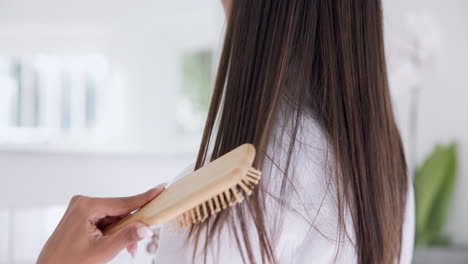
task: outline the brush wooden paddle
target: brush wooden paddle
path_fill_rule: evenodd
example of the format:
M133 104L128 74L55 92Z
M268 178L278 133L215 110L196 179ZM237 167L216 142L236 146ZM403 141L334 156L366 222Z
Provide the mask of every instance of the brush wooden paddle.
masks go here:
M225 209L243 201L245 196L250 195L260 180L261 172L252 167L255 157L255 147L250 144L244 144L190 174L171 185L162 193L142 208L113 225L107 228L104 232L106 235L115 233L128 224L134 222L141 222L149 226L157 226L175 220L180 229L184 229L193 224L201 223L211 216L215 215Z

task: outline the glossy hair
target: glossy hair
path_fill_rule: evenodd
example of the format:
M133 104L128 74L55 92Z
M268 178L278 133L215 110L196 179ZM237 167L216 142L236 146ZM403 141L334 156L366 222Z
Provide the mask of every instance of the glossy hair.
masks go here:
M272 133L272 121L278 113L280 106L287 105L288 118L294 122L292 134L295 138L300 125L298 121L303 113L310 113L326 135L333 158L334 173L331 180L336 192L340 238L346 234L345 213L349 211L355 235L354 242L358 263L387 264L399 262L402 240L402 231L408 186L406 164L399 132L394 119L388 86L384 47L381 0L234 0L229 10L225 40L212 99L196 165L197 169L209 159L214 159L244 143L253 143L257 148L256 167L262 168ZM205 258L212 242L220 237L221 228L228 228L235 239L244 263L277 263L274 246L274 238L268 230L270 219L266 219L265 200L269 187L264 182L245 202L221 213L211 220L191 228L188 239L194 242L194 259L198 246L203 250ZM281 182L281 195L287 196L292 175L286 170L277 181ZM256 233L248 235L248 222L253 222ZM287 155L290 162L294 141L293 139ZM251 239L252 235L260 247L255 249ZM261 259L255 259L254 254L260 252Z

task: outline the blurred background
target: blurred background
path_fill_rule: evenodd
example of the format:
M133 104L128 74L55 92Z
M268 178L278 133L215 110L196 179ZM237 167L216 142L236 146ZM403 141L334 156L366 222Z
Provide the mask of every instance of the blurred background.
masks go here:
M210 98L222 41L225 18L219 0L128 1L0 0L0 258L0 264L34 263L43 244L55 227L72 195L79 194L94 196L120 196L136 194L175 177L182 169L194 161ZM416 189L417 212L416 263L468 263L468 191L468 88L466 82L468 71L468 15L468 2L464 0L384 0L386 42L392 95ZM151 263L151 255L144 250L149 241L144 241L134 263ZM113 263L128 263L131 257L122 253Z

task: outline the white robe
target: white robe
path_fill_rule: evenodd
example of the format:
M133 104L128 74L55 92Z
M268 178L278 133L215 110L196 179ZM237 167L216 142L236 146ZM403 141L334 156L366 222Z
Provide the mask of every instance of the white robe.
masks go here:
M290 174L294 176L293 181L296 190L286 201L292 210L285 208L280 230L275 233L278 239L274 247L275 253L281 264L324 263L357 263L357 258L353 244L354 236L350 215L345 212L345 219L348 236L340 240L338 236L338 215L336 205L336 195L330 180L332 164L326 138L311 117L304 117L297 135L291 162ZM269 155L272 159L265 162L262 181L269 181L266 186L271 193L279 193L279 184L282 177L281 171L285 169L287 148L290 142L290 134L291 128L284 124L278 125L269 148ZM163 227L161 231L159 246L155 259L156 264L170 264L191 263L193 246L184 247L185 233L170 233ZM403 231L403 239L401 259L401 264L410 264L412 259L414 232L414 199L412 185L409 184L408 196ZM210 250L208 254L207 263L239 264L243 262L234 240L226 228L222 235L222 243L219 247L219 255L214 255L215 250ZM272 223L276 215L277 201L268 198L267 202L266 223ZM193 164L183 172L179 178L189 174L193 169ZM203 254L199 254L195 259L195 263L203 263ZM251 235L253 246L259 248L255 235ZM258 262L260 258L259 250L254 251ZM284 134L280 132L285 125ZM252 224L252 233L256 232Z

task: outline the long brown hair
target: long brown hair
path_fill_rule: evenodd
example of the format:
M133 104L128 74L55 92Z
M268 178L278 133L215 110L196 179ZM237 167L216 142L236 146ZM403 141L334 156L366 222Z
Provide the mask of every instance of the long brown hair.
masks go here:
M334 159L335 172L332 176L337 199L338 219L341 234L345 232L345 211L349 210L355 235L354 244L359 263L394 263L399 261L407 188L406 163L399 133L394 118L388 89L383 34L381 0L234 0L229 10L225 40L210 108L196 165L197 169L209 159L213 160L243 143L252 143L257 147L258 155L256 166L261 168L264 162L266 150L272 133L272 121L283 103L288 105L290 120L298 120L303 113L310 112L326 136ZM229 228L235 239L244 263L277 263L273 238L267 226L265 199L269 186L262 184L255 193L243 203L219 214L212 220L191 228L189 236L195 244L194 255L201 242L205 258L211 242L218 238L222 228ZM254 222L259 249L254 248L247 230L248 220ZM285 170L281 180L282 194L287 195L290 174ZM260 250L261 260L254 259L254 252ZM296 136L299 125L297 121L292 134ZM289 160L294 140L289 149Z

